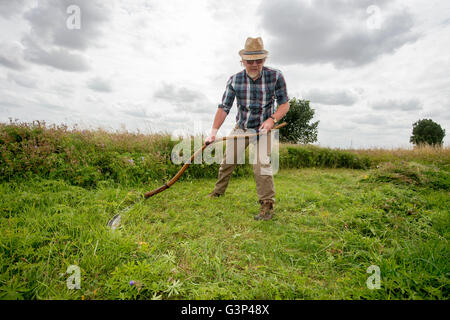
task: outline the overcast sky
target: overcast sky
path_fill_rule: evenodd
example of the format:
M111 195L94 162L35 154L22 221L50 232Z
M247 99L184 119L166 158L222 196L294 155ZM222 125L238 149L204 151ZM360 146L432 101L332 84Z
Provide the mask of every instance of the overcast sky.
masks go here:
M143 132L209 132L213 118L229 77L242 69L238 52L243 47L247 37L262 37L269 54L266 65L281 70L285 76L290 98L308 99L316 112L314 121L320 120L317 145L336 148L410 147L409 139L413 122L429 117L446 129L445 145L450 145L450 1L424 0L286 0L270 1L252 0L204 1L108 0L0 0L0 122L8 122L10 117L22 121L44 120L48 123L78 125L83 128L103 128L109 130L139 130ZM237 110L236 103L218 134L227 135L234 123Z

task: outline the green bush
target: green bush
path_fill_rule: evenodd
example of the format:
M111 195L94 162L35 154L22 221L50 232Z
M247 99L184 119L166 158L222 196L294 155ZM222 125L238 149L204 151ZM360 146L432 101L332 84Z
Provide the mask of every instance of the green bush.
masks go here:
M368 169L371 165L371 160L367 157L361 156L343 151L316 147L314 146L290 147L288 145L280 157L280 167L285 168L320 167L337 168Z
M124 133L109 133L102 131L70 130L65 126L46 127L45 123L35 122L33 123L20 123L0 124L0 181L6 181L17 178L28 178L34 175L42 178L63 179L74 185L85 187L96 187L100 181L110 181L117 183L136 185L157 181L161 182L170 180L183 165L171 163L171 153L174 147L180 141L172 141L169 135L160 134L148 135ZM281 145L279 155L280 169L287 168L317 167L362 169L370 167L371 163L368 157L348 152L313 146L289 145ZM179 179L216 178L218 174L219 164L208 165L203 162L202 164L192 164ZM246 150L246 164L237 166L233 176L251 176L253 171ZM191 154L194 150L194 139L191 139Z

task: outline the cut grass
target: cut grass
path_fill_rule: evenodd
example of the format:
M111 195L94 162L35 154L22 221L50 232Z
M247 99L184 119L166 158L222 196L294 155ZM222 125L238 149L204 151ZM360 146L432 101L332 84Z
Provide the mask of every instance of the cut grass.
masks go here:
M180 181L170 189L136 205L123 216L121 227L115 232L106 227L106 222L118 211L142 193L160 185L153 185L133 190L105 184L96 189L87 190L61 181L35 179L31 181L0 183L0 267L0 294L3 299L449 299L449 202L448 191L416 188L368 179L369 171L341 169L305 169L300 170L282 170L274 177L277 195L275 220L265 222L254 221L253 217L259 210L254 181L247 178L232 178L226 196L211 200L204 198L213 188L215 180ZM81 290L68 290L66 270L70 264L81 267ZM371 290L366 287L369 265L379 265L381 272L381 290ZM137 284L129 286L132 279Z

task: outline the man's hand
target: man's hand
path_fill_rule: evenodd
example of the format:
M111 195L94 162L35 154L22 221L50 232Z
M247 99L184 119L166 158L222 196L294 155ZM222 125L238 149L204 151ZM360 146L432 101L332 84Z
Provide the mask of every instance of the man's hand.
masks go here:
M222 108L218 108L216 112L216 113L211 131L207 139L205 140L205 144L207 145L215 141L215 138L218 131L227 116L227 114Z
M271 130L274 126L274 120L272 118L268 118L267 120L263 122L261 126L260 125L259 130L263 132Z
M208 145L215 141L216 135L218 131L218 129L212 128L210 133L208 137L205 140L205 144Z
M208 136L205 140L205 144L208 145L215 141L215 135L211 136Z

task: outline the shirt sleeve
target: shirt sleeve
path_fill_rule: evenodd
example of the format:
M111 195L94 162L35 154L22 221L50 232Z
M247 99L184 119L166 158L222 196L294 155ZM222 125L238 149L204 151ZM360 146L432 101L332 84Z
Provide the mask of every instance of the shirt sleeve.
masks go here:
M223 95L222 102L218 107L221 108L228 114L233 104L236 94L236 93L232 85L233 76L228 80L225 91Z
M276 95L277 104L280 105L285 103L289 101L289 100L286 83L283 75L280 71L275 87L275 97Z

